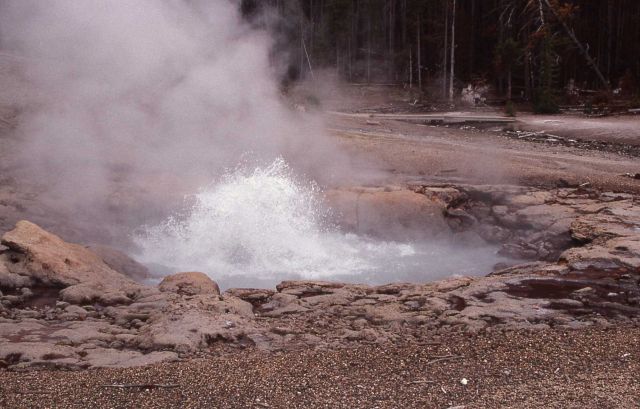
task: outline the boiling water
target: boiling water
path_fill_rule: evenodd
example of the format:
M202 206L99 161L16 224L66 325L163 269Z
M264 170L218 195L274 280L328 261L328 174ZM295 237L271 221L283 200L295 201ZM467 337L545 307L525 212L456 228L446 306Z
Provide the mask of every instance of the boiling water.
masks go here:
M298 180L281 158L269 165L249 171L241 168L226 175L217 183L204 189L192 198L192 205L184 212L171 217L158 225L145 227L134 239L142 250L138 258L158 272L197 271L206 272L223 287L271 287L285 279L317 279L379 284L397 281L423 282L454 274L479 274L488 272L496 262L502 261L493 248L478 246L461 249L442 243L405 243L385 241L343 232L329 221L331 216L316 185Z

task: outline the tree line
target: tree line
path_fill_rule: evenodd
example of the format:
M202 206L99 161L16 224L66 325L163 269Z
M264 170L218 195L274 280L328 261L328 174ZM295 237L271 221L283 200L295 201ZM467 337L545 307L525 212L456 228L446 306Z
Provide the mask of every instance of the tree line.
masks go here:
M289 51L289 76L295 78L312 75L314 69L331 68L345 81L360 83L389 83L415 87L434 97L449 98L467 84L488 84L504 99L537 100L543 104L550 103L560 90L591 89L631 96L638 93L637 79L640 75L640 1L631 0L267 0L258 3L269 5L280 17L277 28L279 43ZM242 9L250 14L255 2L244 0Z

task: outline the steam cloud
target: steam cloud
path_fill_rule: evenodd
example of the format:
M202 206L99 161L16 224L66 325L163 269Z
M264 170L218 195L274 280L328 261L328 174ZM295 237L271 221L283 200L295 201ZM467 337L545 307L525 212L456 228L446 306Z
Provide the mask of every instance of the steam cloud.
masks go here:
M237 2L226 0L140 0L134 1L66 0L0 1L0 36L3 48L24 57L22 71L37 97L22 114L16 136L24 140L18 152L23 179L47 189L40 197L53 209L92 226L92 230L108 230L114 226L139 224L155 213L158 218L170 201L205 184L248 152L252 161L269 161L281 154L297 170L322 181L332 176L329 165L341 161L331 142L319 129L318 119L296 113L283 103L269 57L272 39L267 32L253 28L242 21ZM111 236L104 232L103 242Z

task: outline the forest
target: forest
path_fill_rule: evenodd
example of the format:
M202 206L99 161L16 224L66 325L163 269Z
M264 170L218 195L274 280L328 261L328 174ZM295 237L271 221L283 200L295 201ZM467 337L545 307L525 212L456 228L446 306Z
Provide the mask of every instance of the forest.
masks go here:
M279 47L288 51L289 79L313 75L314 70L332 67L341 79L353 83L385 83L417 88L433 98L452 98L468 85L487 86L495 97L505 100L534 101L541 111L554 111L559 102L572 103L586 95L595 100L607 100L615 96L637 102L640 56L640 2L635 0L285 0L255 1L245 0L242 5L243 13L250 18L265 9L275 10L279 17L277 27Z

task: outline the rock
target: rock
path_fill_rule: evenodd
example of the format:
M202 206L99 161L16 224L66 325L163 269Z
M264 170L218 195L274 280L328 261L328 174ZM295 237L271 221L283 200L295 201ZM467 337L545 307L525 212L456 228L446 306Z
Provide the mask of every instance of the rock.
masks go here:
M250 303L254 306L258 306L268 302L275 293L275 291L267 289L247 289L233 288L225 291L225 295L229 295L237 297L245 301Z
M74 304L85 304L93 302L98 302L105 305L129 304L132 300L124 290L127 289L118 288L114 289L102 283L89 282L68 287L62 290L60 293L62 300Z
M383 211L377 216L383 219L401 197L409 197L405 216L421 206L420 194L440 211L447 206L462 210L478 220L467 233L477 232L520 253L538 256L538 261L509 267L484 277L453 277L426 284L400 283L372 286L319 281L284 281L274 291L261 289L231 289L221 295L216 284L202 273L182 273L166 277L159 286L142 286L120 273L135 274L81 246L71 245L31 225L22 225L9 235L8 248L0 252L0 284L4 293L0 310L0 365L14 370L34 366L76 368L144 365L198 354L219 343L268 351L314 347L340 348L355 343L417 342L436 333L445 338L447 333L516 330L537 331L560 328L604 327L638 319L640 308L640 211L633 199L621 196L602 204L591 196L572 190L551 191L538 194L534 189L509 186L444 187L435 189L414 186L410 196L400 188L348 190L345 194L364 207L351 209L357 223L374 222L358 212L368 206ZM553 254L563 249L559 262ZM575 247L571 237L584 245ZM431 218L427 214L417 225ZM117 257L125 265L131 261Z
M107 323L103 322L89 321L74 321L48 335L57 342L69 345L77 345L86 344L96 340L107 342L114 340L114 336L108 332L111 326Z
M47 232L36 225L27 221L20 221L12 231L6 233L2 238L2 244L10 248L0 256L0 263L9 274L4 274L0 270L0 281L8 280L15 284L19 281L24 281L21 286L31 287L36 285L64 288L60 293L64 301L75 303L88 303L93 301L110 304L131 302L130 295L134 295L141 287L133 281L106 265L100 257L82 246L65 242L57 236Z
M435 236L449 230L443 215L444 205L441 201L406 189L389 191L377 189L354 188L349 190L331 190L326 193L327 200L334 210L337 218L336 222L346 229L362 234L403 241Z
M57 308L61 308L63 309L70 305L68 302L62 301L56 301L55 306Z
M190 353L219 341L226 342L236 342L246 333L251 331L252 326L235 315L231 314L222 314L199 310L189 310L187 311L178 311L168 314L158 315L146 326L141 328L137 343L144 349L158 350L171 349L180 353ZM226 323L230 321L243 322L242 328L236 328L240 325L230 326Z
M19 288L23 298L29 298L33 296L33 292L27 287L26 287Z
M0 342L0 358L10 364L24 363L35 364L48 361L52 361L63 358L79 358L74 348L68 346L56 345L52 343L40 342L24 342L18 343Z
M87 315L88 312L83 308L79 306L75 305L70 305L65 308L65 312L71 315L76 316L81 319L84 319Z
M167 351L156 351L145 354L137 351L127 350L119 350L108 348L94 348L86 350L86 356L82 359L92 367L123 368L156 364L162 362L170 362L178 360L178 356L175 352Z
M478 226L478 232L481 237L485 240L491 243L500 243L505 241L511 237L512 233L507 229L494 225L487 225L486 224Z
M82 283L102 283L111 286L125 285L129 283L129 279L105 264L100 257L80 245L65 242L57 236L47 232L36 225L27 221L19 221L15 228L2 236L2 243L9 248L10 257L14 256L20 261L7 265L8 270L12 273L35 278L40 282L47 285L58 285L66 287Z
M573 291L573 294L580 295L584 294L593 293L594 291L595 290L591 287L583 287L583 288Z
M632 272L639 271L640 267L640 238L620 237L613 238L601 244L592 244L581 247L577 247L571 248L562 253L560 257L572 270L579 271L585 271L592 275L597 273L612 276L612 274L619 275Z
M175 274L165 277L159 285L160 291L167 292L171 292L183 295L194 295L201 294L220 295L220 292L218 284L209 278L206 274L199 272L184 272Z
M6 266L12 262L8 256L0 254L0 287L7 288L12 288L27 287L31 286L36 282L30 277L21 275L10 272Z

